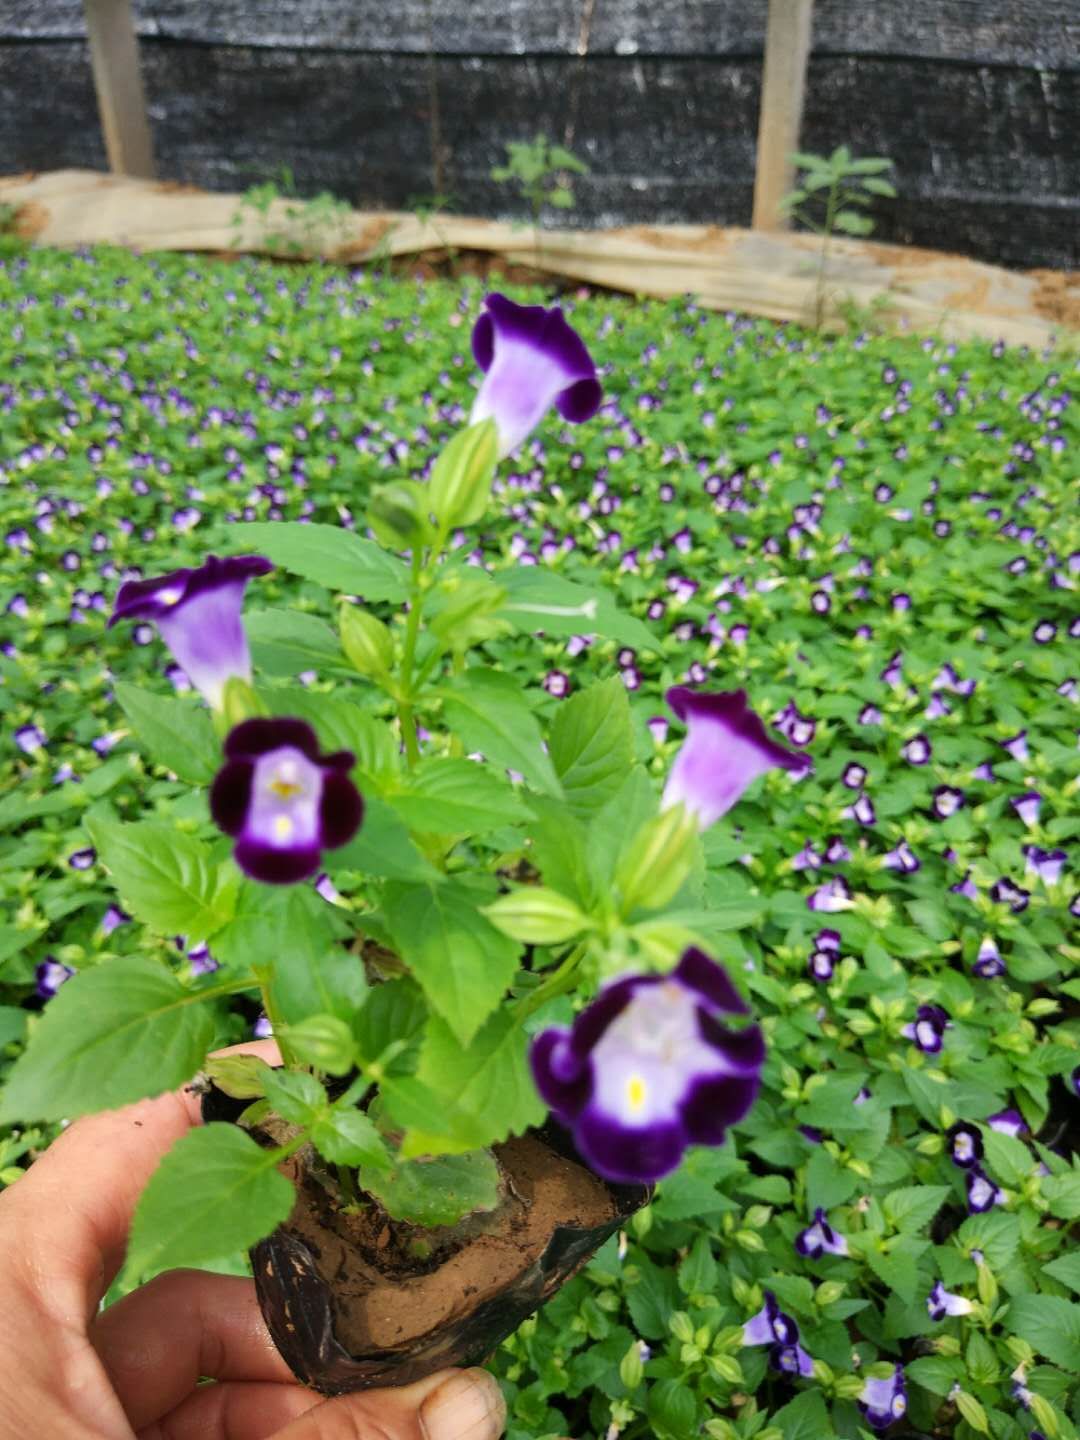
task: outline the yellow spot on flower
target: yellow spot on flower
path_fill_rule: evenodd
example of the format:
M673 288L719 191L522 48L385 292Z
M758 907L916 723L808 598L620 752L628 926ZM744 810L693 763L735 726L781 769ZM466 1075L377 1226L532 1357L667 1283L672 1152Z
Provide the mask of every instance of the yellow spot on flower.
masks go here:
M294 830L293 822L288 816L280 815L274 819L274 826L275 838L284 841L290 838Z
M641 1077L635 1075L630 1078L627 1085L627 1094L630 1107L634 1112L641 1109L645 1103L646 1091L645 1084Z
M301 792L301 785L282 779L275 779L270 782L268 787L271 793L284 798L289 798Z

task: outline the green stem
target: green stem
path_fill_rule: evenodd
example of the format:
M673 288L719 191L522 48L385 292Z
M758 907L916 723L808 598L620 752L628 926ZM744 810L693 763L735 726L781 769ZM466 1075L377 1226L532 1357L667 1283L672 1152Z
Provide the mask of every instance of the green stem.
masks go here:
M402 698L399 705L399 719L409 768L415 767L420 758L419 745L413 707L415 692L413 671L422 610L421 578L423 573L423 551L417 545L413 552L411 566L410 603L402 661Z
M816 284L815 305L815 328L820 330L823 321L824 307L825 274L834 222L835 212L838 196L838 181L834 181L829 190L823 236L823 242L820 254Z
M541 984L536 990L521 999L515 1006L515 1019L521 1024L550 1000L572 988L576 977L576 971L587 950L586 942L578 944L550 975Z

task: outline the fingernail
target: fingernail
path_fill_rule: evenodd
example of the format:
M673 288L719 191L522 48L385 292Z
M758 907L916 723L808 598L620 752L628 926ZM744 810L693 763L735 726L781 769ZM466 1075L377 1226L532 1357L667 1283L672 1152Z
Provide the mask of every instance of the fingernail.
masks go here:
M494 1378L484 1370L477 1368L460 1372L449 1378L422 1403L418 1415L420 1431L425 1440L497 1440L503 1434L506 1417L505 1403L500 1389Z

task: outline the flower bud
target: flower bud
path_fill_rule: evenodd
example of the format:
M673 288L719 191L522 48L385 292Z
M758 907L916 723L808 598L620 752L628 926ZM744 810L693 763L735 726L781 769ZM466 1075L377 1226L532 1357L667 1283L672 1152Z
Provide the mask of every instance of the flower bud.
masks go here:
M232 676L225 683L220 714L223 731L228 731L245 720L266 715L267 711L250 682L240 677Z
M728 1384L744 1384L744 1376L740 1365L733 1355L727 1354L714 1355L709 1358L709 1367L718 1379Z
M390 672L394 662L394 640L387 626L369 611L344 603L340 613L340 635L343 649L352 666L363 676L375 679L384 679Z
M253 1055L211 1056L204 1065L205 1072L217 1087L230 1097L241 1099L253 1099L263 1095L262 1073L269 1069L265 1062Z
M646 1205L634 1213L630 1221L630 1226L636 1238L641 1239L647 1235L653 1226L654 1217L651 1205Z
M441 453L434 465L428 487L430 504L443 534L453 527L473 524L482 517L487 506L498 456L496 421L489 418L458 433Z
M673 1336L678 1340L684 1343L689 1343L693 1340L694 1332L694 1325L686 1311L674 1311L669 1320L669 1328Z
M995 1277L990 1267L985 1262L977 1266L977 1291L980 1299L985 1306L992 1307L998 1296L998 1285Z
M815 1303L820 1307L825 1307L841 1299L847 1288L844 1283L836 1281L827 1281L820 1283L815 1292Z
M981 1403L972 1395L960 1389L953 1397L954 1402L961 1415L971 1428L984 1435L990 1435L989 1426L985 1410Z
M1049 1440L1055 1440L1061 1434L1057 1410L1047 1398L1032 1390L1029 1394L1029 1407L1039 1426Z
M670 902L688 878L699 851L696 815L677 804L642 825L623 854L616 869L615 882L621 894L621 911L625 916L640 907L657 910Z
M333 1075L345 1075L352 1069L356 1056L355 1042L349 1026L342 1019L326 1014L317 1014L306 1018L297 1024L285 1028L279 1033L287 1048L299 1059Z
M415 482L396 481L373 488L367 512L368 524L382 543L392 549L415 548L430 539L430 526L427 516L427 500L425 488Z
M620 1361L619 1370L620 1379L628 1390L634 1390L642 1381L644 1377L644 1365L639 1342L634 1341Z
M865 1381L861 1376L853 1375L842 1375L833 1381L832 1392L837 1399L855 1400L860 1397L865 1385Z
M522 886L500 897L482 910L494 927L511 938L528 944L555 945L570 940L590 924L589 919L572 900L547 887L537 886Z

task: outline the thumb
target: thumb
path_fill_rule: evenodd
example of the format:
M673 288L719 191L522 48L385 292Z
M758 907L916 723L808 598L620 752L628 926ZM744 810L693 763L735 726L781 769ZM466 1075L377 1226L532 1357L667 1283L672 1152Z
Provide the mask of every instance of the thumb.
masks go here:
M505 1428L506 1410L502 1394L493 1376L480 1368L464 1370L445 1370L407 1387L366 1391L329 1400L313 1408L276 1434L272 1440L498 1440Z

